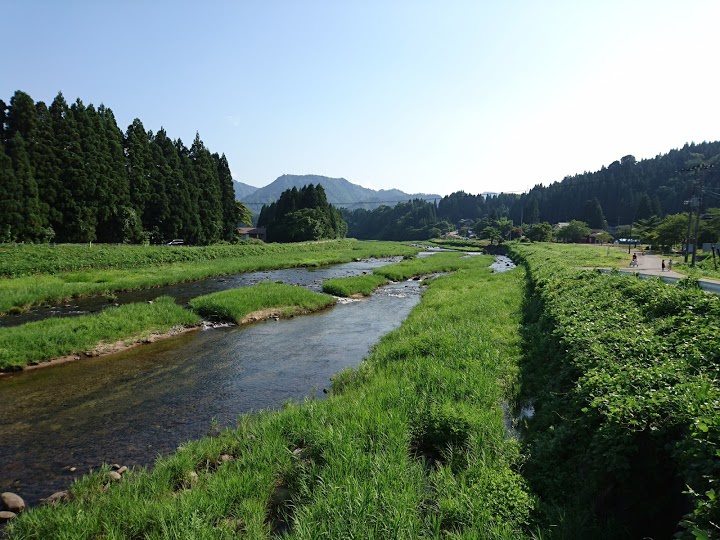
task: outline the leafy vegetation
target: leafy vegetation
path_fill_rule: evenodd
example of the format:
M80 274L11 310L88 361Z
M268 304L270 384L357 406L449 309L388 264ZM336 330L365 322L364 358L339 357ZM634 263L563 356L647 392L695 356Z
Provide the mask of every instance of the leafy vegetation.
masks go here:
M110 308L97 315L86 315L69 318L51 318L14 327L0 329L0 370L16 369L26 365L68 355L95 351L100 346L121 341L132 343L140 341L153 333L166 332L174 327L191 326L199 323L200 319L197 315L175 304L174 299L167 297L160 297L151 304L139 303Z
M289 317L297 314L315 311L329 307L335 303L335 299L330 296L314 292L302 287L277 283L264 282L254 286L213 293L192 299L189 305L198 313L207 317L213 317L238 323L275 316Z
M0 313L16 310L43 303L56 304L73 297L107 294L116 291L147 288L200 279L211 276L280 268L313 267L372 257L401 256L413 256L419 249L395 243L344 240L288 245L253 244L236 246L214 246L198 248L115 246L98 249L85 246L8 246L6 253L18 254L3 259L5 273L26 274L37 268L54 274L4 279L0 279ZM116 266L124 269L101 269ZM69 267L79 271L68 272Z
M0 242L49 242L163 242L182 237L186 242L203 245L237 238L237 223L250 218L249 210L236 202L229 165L224 155L211 154L197 134L189 150L179 139L172 141L162 128L155 134L146 131L140 120L135 119L125 134L119 129L112 111L104 106L84 105L80 98L69 106L60 92L48 108L43 102L35 103L28 94L18 91L11 98L9 108L0 100L0 176L5 195L0 201Z
M267 227L267 237L270 242L296 242L326 239L344 238L347 233L347 225L338 210L327 202L324 188L320 185L316 186L310 184L299 189L293 188L282 193L278 201L269 205L263 205L258 218L258 227Z
M105 468L72 485L70 502L33 508L12 522L6 531L8 538L97 537L131 538L160 537L233 538L239 534L253 539L283 535L289 538L525 538L534 501L518 471L522 463L518 441L506 435L500 403L512 395L520 348L518 331L524 280L522 269L493 275L486 267L487 259L471 258L456 274L432 280L420 303L398 330L384 337L358 369L345 371L335 377L330 399L288 405L281 410L241 417L238 427L183 446L176 454L158 459L153 469L134 468L117 483L108 481Z
M527 424L525 444L530 458L523 471L541 499L548 536L555 538L599 537L671 537L678 527L680 538L716 538L720 514L717 493L720 474L720 350L717 339L720 329L720 297L703 293L688 280L675 287L653 280L571 268L579 259L568 260L555 246L518 244L511 246L512 255L526 262L532 294L527 303L525 327L525 358L521 370L522 401L534 403L535 415Z

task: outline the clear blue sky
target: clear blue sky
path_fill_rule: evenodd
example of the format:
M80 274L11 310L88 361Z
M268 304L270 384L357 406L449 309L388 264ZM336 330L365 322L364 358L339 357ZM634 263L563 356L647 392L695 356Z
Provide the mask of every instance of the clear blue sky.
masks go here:
M605 165L629 153L641 160L689 143L720 139L720 73L718 68L720 4L717 0L489 1L258 0L254 1L118 1L2 0L3 59L0 74L0 98L7 101L18 88L49 104L60 90L67 100L110 106L124 131L136 116L153 132L164 126L170 136L190 144L197 130L210 150L226 154L235 179L262 187L283 173L338 176L369 187L444 194L452 192L520 191Z

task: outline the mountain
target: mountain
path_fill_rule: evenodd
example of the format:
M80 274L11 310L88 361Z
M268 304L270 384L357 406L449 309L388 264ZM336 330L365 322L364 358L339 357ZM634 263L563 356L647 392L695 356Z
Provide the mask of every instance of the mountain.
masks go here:
M242 200L258 190L258 188L241 182L233 179L233 184L235 195L236 200Z
M292 175L284 174L267 186L260 188L248 195L238 198L256 214L260 211L263 204L269 204L277 201L283 192L294 187L298 189L309 184L322 185L325 191L328 202L337 207L343 207L351 209L363 208L373 209L383 205L393 206L399 202L406 202L414 199L439 200L442 196L434 194L408 194L396 189L384 190L374 190L354 184L343 178L333 178L317 175Z

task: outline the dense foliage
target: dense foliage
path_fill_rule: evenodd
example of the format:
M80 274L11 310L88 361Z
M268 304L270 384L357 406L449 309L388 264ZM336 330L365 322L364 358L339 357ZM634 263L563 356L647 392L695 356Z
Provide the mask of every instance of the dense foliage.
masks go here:
M701 164L710 165L720 162L720 141L696 144L689 144L654 158L637 161L633 156L629 155L599 170L570 176L546 186L537 185L526 194L472 195L460 191L442 198L437 205L437 217L457 224L462 220L476 221L483 218L495 219L504 216L516 223L534 224L541 222L555 223L576 220L585 222L592 229L602 229L608 224L617 225L628 224L655 216L679 213L685 211L684 201L700 194L700 187L704 188L704 196L716 200L720 193L720 167L694 172L684 170Z
M702 292L687 281L674 288L658 280L641 280L634 277L572 269L561 253L541 245L513 245L512 254L527 264L532 294L527 303L526 353L521 380L524 398L534 404L535 416L527 422L527 448L530 458L525 468L527 478L544 503L547 521L561 538L622 537L670 538L678 527L682 538L719 538L720 508L717 496L720 474L720 346L720 298Z
M295 242L326 239L344 238L347 234L347 225L338 209L328 203L324 189L321 185L310 184L299 189L294 187L283 192L277 202L262 206L257 225L267 229L267 240L273 242Z
M162 128L155 134L146 130L140 120L135 119L124 134L118 127L112 111L104 106L84 105L80 98L69 106L60 92L48 108L43 102L35 102L27 93L16 91L8 106L0 100L0 184L3 194L0 204L0 242L98 242L109 243L150 241L158 243L178 238L194 244L207 244L235 238L238 222L249 219L249 212L235 201L233 183L228 163L224 155L211 154L197 134L189 149L179 139L172 141Z
M348 224L348 232L349 236L360 239L397 240L424 240L436 237L451 230L453 226L438 219L435 204L421 199L416 199L405 203L399 203L392 207L384 205L373 210L361 209L352 210L342 209L343 215Z

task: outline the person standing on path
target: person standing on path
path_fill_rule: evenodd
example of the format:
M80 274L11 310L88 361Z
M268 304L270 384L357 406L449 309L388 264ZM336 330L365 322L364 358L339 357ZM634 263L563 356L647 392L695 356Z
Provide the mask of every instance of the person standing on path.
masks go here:
M673 266L673 262L671 258L668 262L668 271L672 271Z
M661 266L661 271L664 272L665 270L665 259L662 259Z

